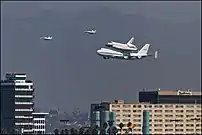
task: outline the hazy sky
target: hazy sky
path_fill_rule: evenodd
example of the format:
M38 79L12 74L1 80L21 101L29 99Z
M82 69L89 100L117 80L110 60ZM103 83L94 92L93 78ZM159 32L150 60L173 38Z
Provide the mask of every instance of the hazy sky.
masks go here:
M117 99L138 100L138 91L143 88L153 89L160 88L164 89L187 88L193 88L195 92L200 90L200 6L200 2L4 2L2 5L2 43L1 47L2 55L2 71L1 78L7 72L26 72L29 79L33 80L36 88L36 107L47 109L53 107L68 111L79 106L82 110L87 110L92 102L103 100L112 100ZM132 36L136 36L135 42L142 44L148 41L157 48L161 49L161 57L158 61L150 60L134 61L104 60L100 57L96 55L96 49L103 47L110 40L116 40L126 42ZM94 27L99 31L97 35L89 36L84 34L83 30L90 27ZM40 36L49 36L53 36L53 41L44 41L39 39ZM146 19L137 19L137 15L141 16ZM132 21L127 21L128 17Z

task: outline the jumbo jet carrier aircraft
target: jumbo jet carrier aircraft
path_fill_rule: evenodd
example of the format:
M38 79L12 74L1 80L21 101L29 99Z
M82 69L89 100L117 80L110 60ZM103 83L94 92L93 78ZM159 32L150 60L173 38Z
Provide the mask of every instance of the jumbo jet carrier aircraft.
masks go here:
M126 43L120 43L112 41L107 43L106 46L109 47L117 49L121 51L121 52L132 51L136 51L137 49L137 47L133 44L132 44L134 40L134 37L133 37Z
M136 53L127 53L127 54L120 52L105 48L100 48L102 49L97 50L97 54L100 56L101 56L105 59L111 59L109 58L118 59L131 60L138 59L142 59L146 57L153 56L154 56L155 60L157 57L158 53L156 50L155 53L156 54L152 55L148 54L148 49L149 51L150 44L146 44Z

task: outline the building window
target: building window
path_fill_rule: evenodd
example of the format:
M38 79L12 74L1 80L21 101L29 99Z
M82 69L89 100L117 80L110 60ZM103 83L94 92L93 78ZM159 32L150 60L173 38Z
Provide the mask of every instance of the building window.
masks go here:
M120 112L120 110L112 110L112 112Z
M123 119L123 122L130 122L130 119Z
M176 105L176 108L183 108L183 105Z
M137 127L141 127L141 124L136 124L133 126Z
M155 110L155 112L162 112L162 110Z
M193 113L195 111L193 110L186 110L187 113Z
M169 108L173 107L173 105L165 105L165 108Z
M155 127L162 127L162 124L154 124Z
M198 105L195 107L200 108L201 108L201 105Z
M194 129L186 129L186 131L191 132L189 131L194 131Z
M141 110L133 110L133 112L141 112Z
M192 120L191 119L187 119L186 122L192 122Z
M144 105L145 108L152 108L152 105Z
M117 108L121 107L119 106L121 105L112 105L112 107Z
M18 89L29 89L29 86L27 85L15 85L15 88Z
M183 110L176 110L177 113L183 113Z
M179 117L177 118L182 117L183 117L183 115L176 115L176 117Z
M198 115L196 116L201 118L201 115Z
M186 105L187 108L194 108L194 105Z
M161 129L154 129L154 131L158 131L158 132L163 130Z
M186 115L187 119L188 118L194 117L194 115Z
M165 131L173 131L173 129L165 129Z
M177 132L180 132L178 131L182 132L184 130L182 129L176 129Z
M132 106L130 105L123 105L124 108L130 108Z
M123 114L123 117L131 117L131 115L129 114Z
M162 122L162 119L156 119L153 121L158 122Z
M141 117L141 115L132 115L135 117Z
M196 127L201 127L201 124L196 124Z
M173 115L165 115L165 117L173 117Z
M138 105L138 108L141 108L141 105Z
M135 119L132 121L137 122L141 122L141 119Z
M131 110L123 110L123 112L131 112Z
M158 108L162 108L162 105L156 105L153 107Z
M165 112L170 113L168 112L173 112L173 110L165 110Z
M191 124L186 124L187 127L193 127L195 125Z
M158 117L162 117L162 115L158 115L156 114L153 116Z
M173 127L173 124L166 124L165 127Z
M183 127L183 124L176 124L176 127Z
M197 113L201 113L201 110L197 110Z

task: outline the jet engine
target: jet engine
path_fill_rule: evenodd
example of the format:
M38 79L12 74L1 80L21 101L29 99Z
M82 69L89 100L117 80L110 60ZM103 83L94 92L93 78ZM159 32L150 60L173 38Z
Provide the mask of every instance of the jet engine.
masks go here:
M128 59L128 56L124 56L124 59Z

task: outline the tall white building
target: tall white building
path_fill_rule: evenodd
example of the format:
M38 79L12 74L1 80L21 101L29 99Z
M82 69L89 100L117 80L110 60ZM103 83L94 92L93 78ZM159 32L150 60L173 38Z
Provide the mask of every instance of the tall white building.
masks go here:
M33 132L35 134L46 134L46 115L48 115L48 113L39 112L39 113L34 112L33 114L32 112L34 119L33 118L34 123Z
M32 115L34 103L33 98L34 100L34 90L33 83L31 80L27 80L26 77L27 77L25 73L6 73L5 78L5 80L1 80L1 124L2 124L1 128L3 128L7 130L7 132L10 132L15 129L16 132L21 133L32 134L33 130L33 117Z

